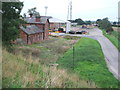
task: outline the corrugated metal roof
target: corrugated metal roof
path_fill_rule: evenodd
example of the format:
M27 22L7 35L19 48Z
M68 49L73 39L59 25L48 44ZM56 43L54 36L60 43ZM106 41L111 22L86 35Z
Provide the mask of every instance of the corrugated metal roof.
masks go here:
M52 23L65 23L65 21L64 21L53 17L49 19L49 22Z
M37 26L33 25L29 25L28 27L27 25L25 29L23 26L20 26L20 29L24 31L26 33L30 35L31 34L33 34L43 32L43 30L39 29Z

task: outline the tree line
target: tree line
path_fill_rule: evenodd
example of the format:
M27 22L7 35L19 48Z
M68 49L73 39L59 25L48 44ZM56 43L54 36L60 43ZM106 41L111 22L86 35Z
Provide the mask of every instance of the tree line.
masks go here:
M77 25L91 25L93 22L89 20L88 21L84 21L80 18L73 20L68 20L72 23L77 23Z
M107 33L111 33L113 30L112 25L108 19L109 18L102 18L104 19L99 19L96 21L96 25L97 23L99 28L100 26L100 28L105 30Z

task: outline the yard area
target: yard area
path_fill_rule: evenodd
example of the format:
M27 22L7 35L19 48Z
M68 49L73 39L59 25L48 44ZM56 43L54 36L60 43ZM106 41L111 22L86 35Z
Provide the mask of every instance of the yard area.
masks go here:
M60 68L64 68L68 69L69 72L73 72L78 74L80 78L80 79L87 80L93 82L94 82L97 87L108 88L108 87L117 88L118 86L118 81L109 71L106 64L103 53L102 52L101 48L98 42L95 40L87 38L83 38L79 40L74 46L74 52L72 48L65 53L63 57L58 60L59 66ZM74 55L72 54L74 53ZM74 58L72 57L74 56Z

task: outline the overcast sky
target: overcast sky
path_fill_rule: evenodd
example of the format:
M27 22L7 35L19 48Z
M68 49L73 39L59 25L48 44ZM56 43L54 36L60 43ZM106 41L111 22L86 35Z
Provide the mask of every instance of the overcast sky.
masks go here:
M80 18L84 20L96 20L100 18L101 19L106 17L110 18L108 19L112 21L117 21L118 13L118 3L120 0L72 0L72 6L73 8L72 13L73 11L72 15L72 19L75 19ZM21 15L23 15L23 13L27 13L28 9L35 7L37 7L37 11L39 12L41 16L44 16L45 14L45 8L43 7L48 6L47 12L47 16L52 16L63 20L67 20L68 4L68 0L19 0L24 2L24 7L22 11Z

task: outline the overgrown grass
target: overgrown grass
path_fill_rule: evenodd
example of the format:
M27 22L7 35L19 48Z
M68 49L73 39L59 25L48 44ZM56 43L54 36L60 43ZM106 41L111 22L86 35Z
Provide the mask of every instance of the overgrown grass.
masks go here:
M74 87L83 88L94 88L97 86L93 83L95 82L89 82L85 80L81 80L78 75L77 75L73 73L68 73L67 70L63 69L58 69L57 67L51 66L50 68L49 64L54 63L55 63L58 58L63 55L63 53L71 47L76 41L72 40L67 40L63 38L51 38L50 40L41 42L42 43L31 44L33 45L13 46L15 47L15 51L11 53L10 53L3 49L3 63L2 61L3 68L3 72L2 79L3 79L2 83L2 87L5 88L76 88Z
M38 62L39 61L35 62L37 61L32 61L30 57L29 60L27 60L21 56L17 56L7 52L6 50L3 50L3 59L2 66L3 64L2 80L2 87L5 88L23 88L27 87L30 88L45 87L46 80L45 79L45 74L42 70L42 68L40 64L37 64Z
M116 31L112 31L112 33L111 34L107 34L105 30L102 30L104 36L108 38L118 49L120 52L119 44L120 46L120 39L119 36L120 38L120 33Z
M105 62L104 56L101 49L100 44L95 40L87 38L83 38L81 39L80 39L78 43L74 45L74 59L73 56L73 49L68 50L64 55L58 62L61 68L65 68L69 70L71 72L75 72L79 74L80 78L86 80L91 81L96 83L97 87L108 88L108 87L112 87L117 88L118 86L118 80L115 78L114 77L108 70L107 66Z
M64 38L59 37L55 38L56 37L50 37L50 39L45 41L42 41L42 42L30 45L18 46L16 46L15 53L19 53L18 54L21 52L25 58L28 58L30 53L33 57L31 58L36 59L40 59L38 60L42 63L40 64L44 64L55 63L58 59L59 58L70 48L71 48L73 44L77 42L77 40L81 39L79 38L74 40L73 38L72 40L70 39L68 40Z
M67 35L63 37L68 40L76 40L81 38L77 36L71 36Z
M47 41L43 41L43 42L30 45L20 46L15 46L16 49L15 49L14 53L9 53L5 50L3 50L3 73L2 77L3 81L3 85L1 85L5 88L42 88L46 87L51 88L91 88L100 87L99 83L107 83L103 81L108 79L108 86L105 84L108 87L114 83L114 86L110 86L112 87L116 87L117 80L115 83L115 79L114 79L112 74L107 71L107 66L105 69L105 62L103 59L103 54L98 52L97 48L100 48L100 52L102 50L101 49L98 43L96 44L94 40L88 39L83 39L78 42L75 46L75 53L75 58L74 69L76 73L75 74L72 70L73 68L72 51L72 49L70 49L74 43L75 44L78 40L79 38L74 40L73 38L71 39L73 40L59 37L57 38L51 37L51 39ZM65 52L67 52L66 53L63 58L59 61L59 66L64 67L63 69L52 66L50 68L49 64L54 63L56 63L57 59L62 57ZM100 80L100 78L98 77L105 78L104 80ZM101 72L100 76L97 74ZM84 46L81 49L80 46ZM97 46L95 47L93 49L93 46ZM110 74L112 75L110 77L109 73ZM90 48L86 47L90 46ZM96 55L96 59L95 57L94 55ZM105 74L105 76L103 75L101 74ZM108 75L109 78L107 78ZM94 83L98 82L97 83L97 84ZM82 57L85 56L87 57ZM71 71L72 71L72 72L68 72ZM111 77L110 81L109 80Z
M67 70L63 69L58 69L57 67L44 65L42 64L37 60L30 58L32 57L30 54L28 59L23 58L23 56L19 54L20 55L15 55L6 51L7 50L3 50L3 63L2 61L3 66L2 79L2 87L5 88L76 88L94 88L97 86L93 83L95 82L89 82L85 80L81 80L77 74L72 73L68 73Z

